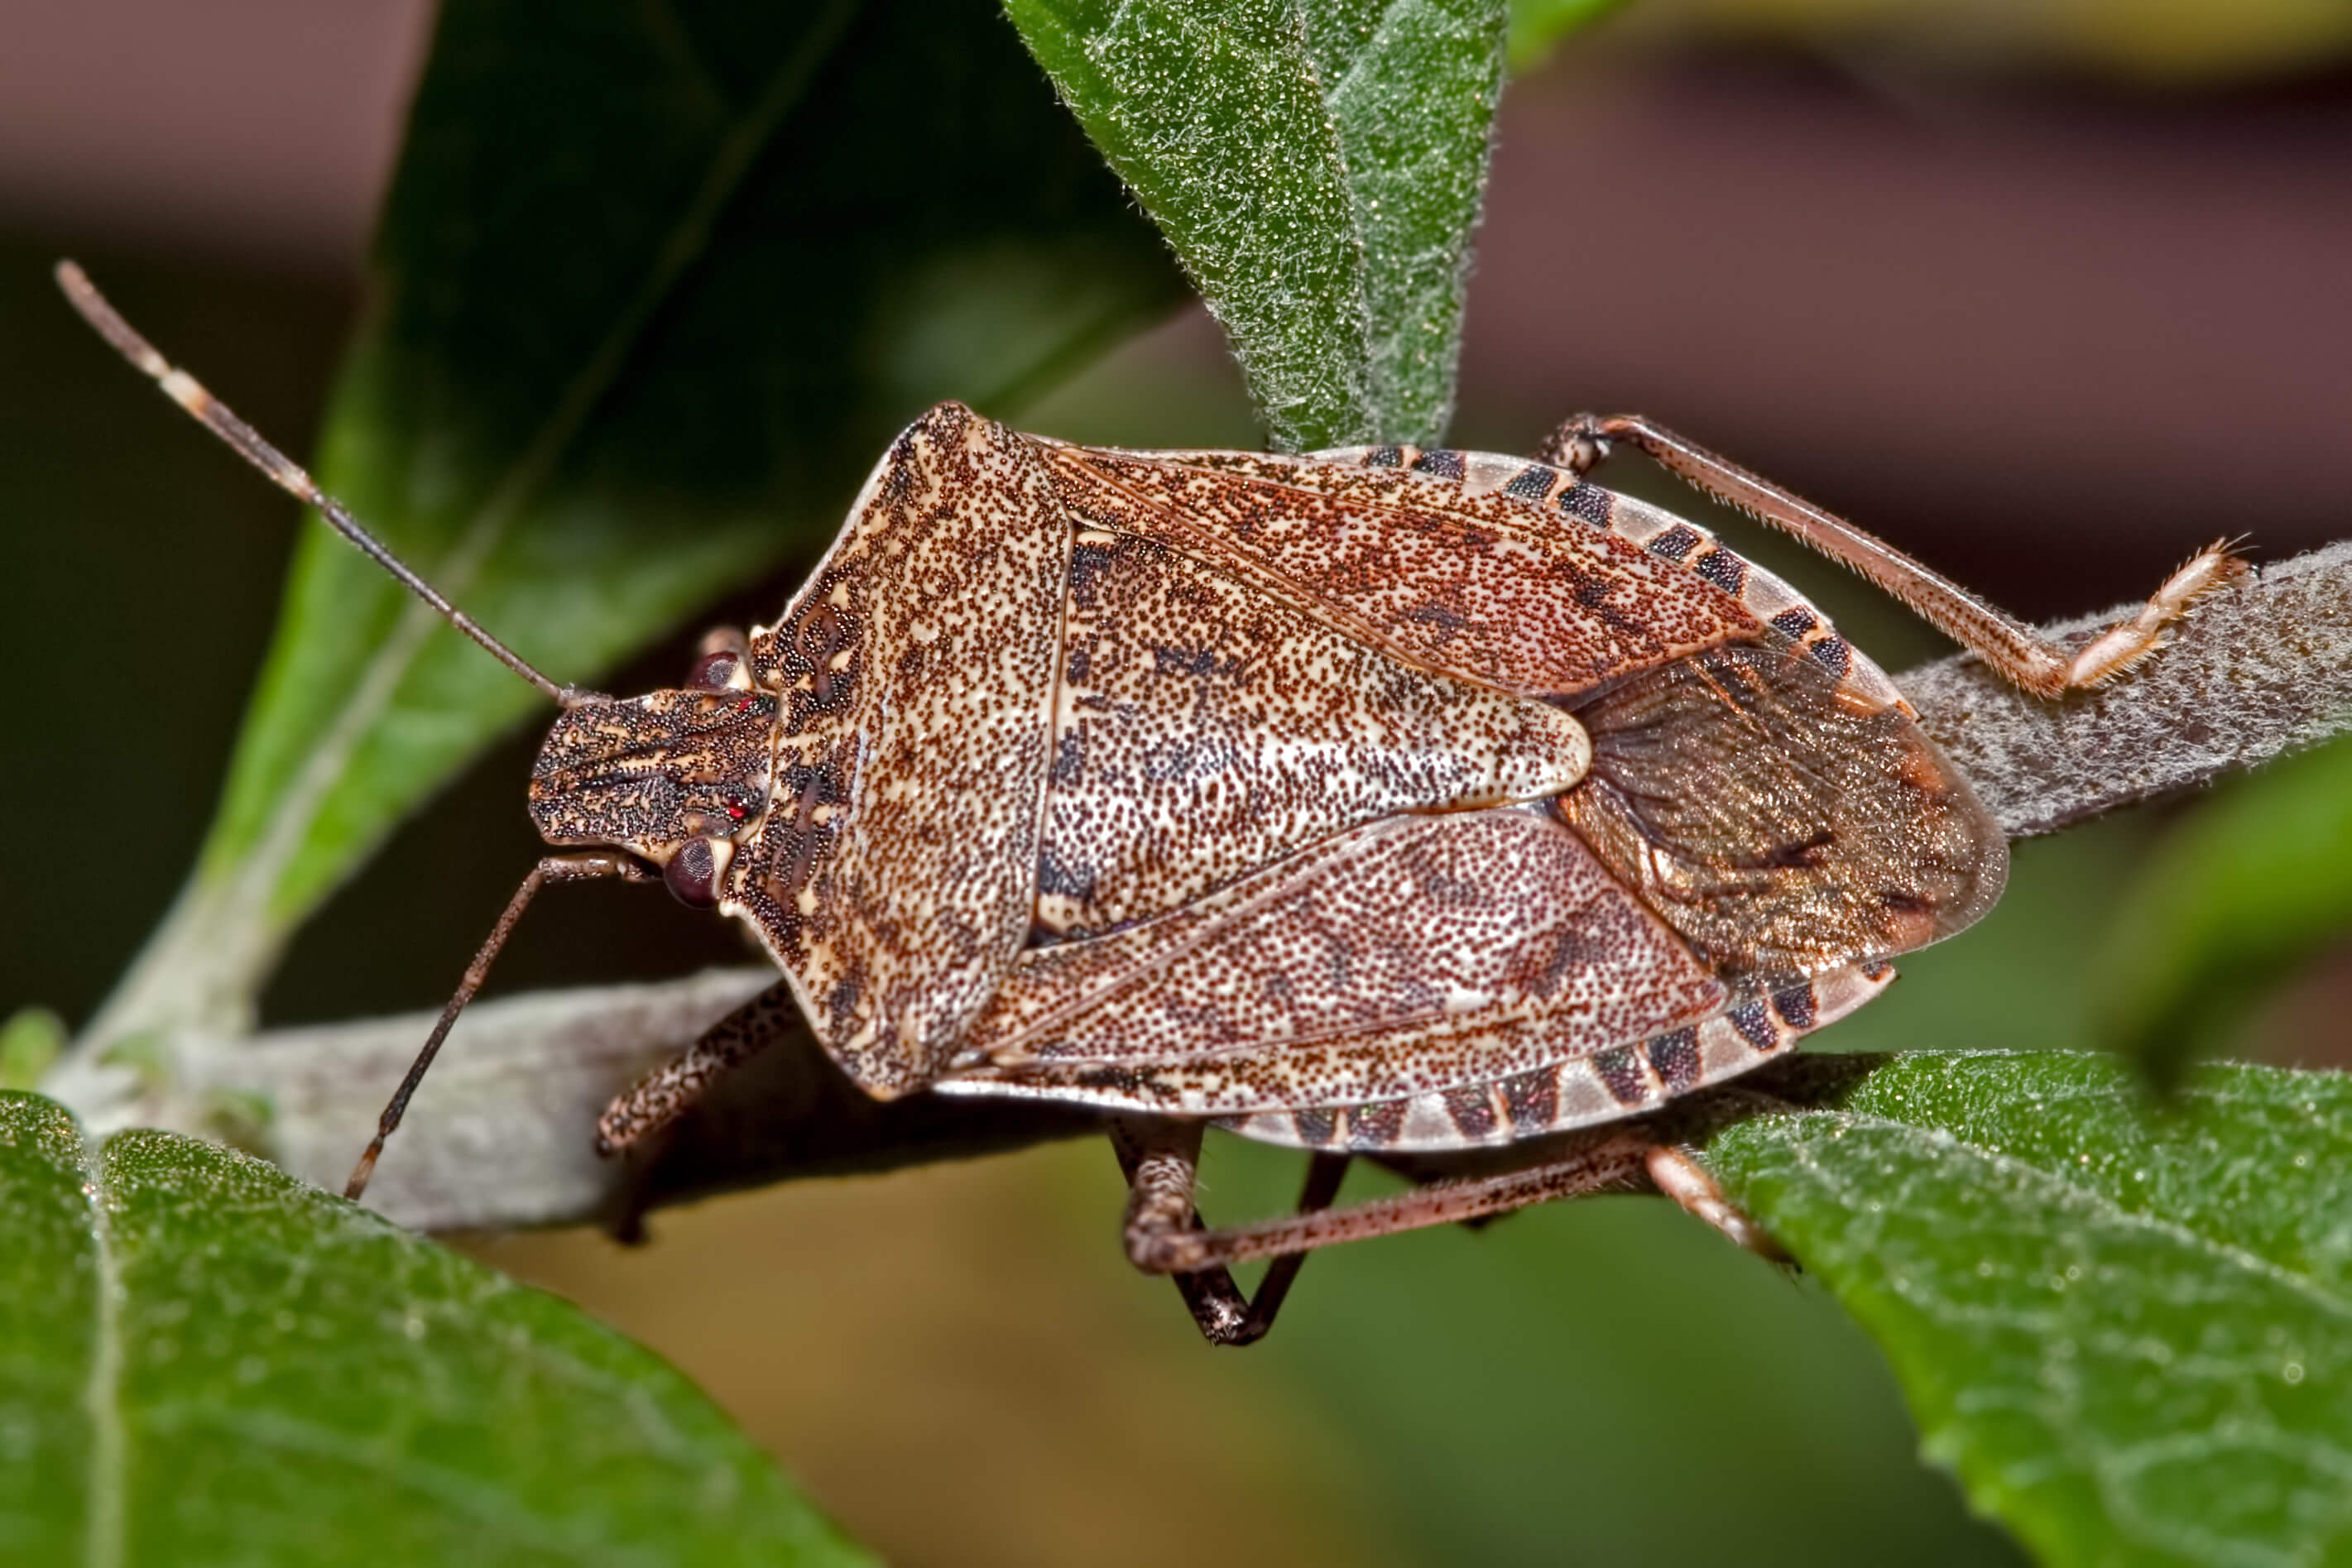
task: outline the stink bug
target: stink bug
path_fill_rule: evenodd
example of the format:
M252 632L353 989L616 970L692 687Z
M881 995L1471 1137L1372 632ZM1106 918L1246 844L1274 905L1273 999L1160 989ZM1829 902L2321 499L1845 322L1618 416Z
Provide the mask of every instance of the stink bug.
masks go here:
M1139 1267L1174 1275L1211 1339L1243 1343L1265 1332L1302 1255L1318 1246L1646 1180L1742 1240L1763 1247L1695 1164L1634 1123L1617 1135L1544 1143L1548 1135L1621 1123L1771 1060L1878 993L1895 956L1966 927L1998 897L2007 865L2002 835L1885 674L1794 591L1685 522L1586 477L1617 442L1864 574L2023 687L2048 695L2105 680L2155 648L2162 627L2240 569L2219 545L2192 559L2136 617L2065 650L1852 526L1640 419L1576 419L1535 460L1388 445L1300 455L1092 449L1017 433L949 403L924 414L884 454L832 548L773 626L713 634L682 687L620 700L557 685L445 602L273 448L135 335L69 265L59 275L76 306L167 392L562 708L531 772L529 810L557 853L525 877L383 1115L348 1189L357 1197L415 1084L540 885L595 876L664 882L679 899L746 920L783 977L606 1110L601 1143L625 1149L676 1116L717 1073L801 1022L866 1092L1026 1097L1102 1108L1130 1179L1127 1242ZM1192 1206L1201 1129L1210 1124L1316 1154L1297 1218L1209 1231ZM1498 1147L1502 1166L1345 1210L1328 1210L1347 1155L1413 1162ZM1255 1303L1234 1289L1226 1264L1276 1259Z

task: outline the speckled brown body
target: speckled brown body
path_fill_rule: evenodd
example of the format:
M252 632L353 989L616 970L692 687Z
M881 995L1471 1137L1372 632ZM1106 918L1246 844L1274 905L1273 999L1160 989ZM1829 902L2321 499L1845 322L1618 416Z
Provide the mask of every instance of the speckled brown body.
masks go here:
M551 838L609 842L665 864L679 831L725 841L717 904L759 933L825 1050L867 1091L1037 1096L1222 1123L1271 1141L1344 1150L1435 1150L1498 1143L1623 1116L1757 1064L1878 991L1890 956L1954 931L1990 906L2006 865L2001 838L1882 674L1793 591L1683 522L1550 466L1482 455L1379 448L1306 457L1099 451L1027 437L946 404L908 430L878 465L835 547L776 625L754 631L729 690L636 699L667 716L680 781L650 807L641 780L564 761L582 734L626 742L630 726L566 715L539 777L623 802Z
M786 976L606 1108L599 1145L617 1152L675 1120L714 1079L804 1018L831 1057L867 1092L1027 1096L1103 1107L1129 1187L1124 1240L1139 1268L1171 1274L1205 1337L1241 1345L1265 1333L1309 1249L1594 1191L1650 1186L1747 1247L1779 1255L1661 1123L1603 1127L1756 1066L1874 997L1893 976L1886 958L1961 929L1992 904L2006 871L2001 835L1885 677L1792 591L1687 523L1583 477L1618 443L1862 573L2023 689L2051 696L2106 682L2157 650L2166 629L2244 570L2224 544L2200 550L2134 612L2079 644L2053 641L1887 543L1640 415L1576 416L1544 443L1548 461L1389 446L1290 456L1088 449L1020 434L945 403L911 426L879 463L833 549L774 628L712 633L683 688L619 701L555 683L452 604L282 454L133 331L70 262L58 277L77 310L171 397L483 649L564 708L531 773L533 821L559 847L525 874L391 1100L345 1190L357 1200L416 1087L539 888L593 878L661 879L681 900L747 919ZM1209 1230L1192 1204L1203 1124L1316 1150L1295 1216ZM1347 1154L1378 1154L1427 1186L1334 1210ZM1228 1265L1271 1260L1249 1299Z

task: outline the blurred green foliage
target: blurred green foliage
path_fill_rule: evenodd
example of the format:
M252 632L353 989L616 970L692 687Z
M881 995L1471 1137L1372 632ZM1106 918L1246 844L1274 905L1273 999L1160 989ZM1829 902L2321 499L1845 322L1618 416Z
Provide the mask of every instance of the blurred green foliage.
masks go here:
M1635 26L1651 37L1796 42L1848 55L1871 55L1937 68L1995 69L2016 73L2067 71L2155 87L2226 85L2274 75L2320 71L2352 56L2352 9L2329 0L1645 0ZM1521 8L1539 13L1560 0L1521 0Z
M53 1011L38 1006L16 1009L0 1027L0 1090L31 1090L63 1051L68 1040L63 1020Z
M1523 69L1541 62L1557 44L1592 21L1621 7L1625 0L1513 0L1509 5L1508 56L1513 68Z
M2138 871L2086 985L2097 1011L2098 1043L2142 1061L2163 1082L2173 1081L2194 1056L2228 1046L2262 998L2314 956L2352 935L2352 740L2340 739L2226 784L2163 841ZM2332 1042L2315 1040L2305 1047L2325 1054Z

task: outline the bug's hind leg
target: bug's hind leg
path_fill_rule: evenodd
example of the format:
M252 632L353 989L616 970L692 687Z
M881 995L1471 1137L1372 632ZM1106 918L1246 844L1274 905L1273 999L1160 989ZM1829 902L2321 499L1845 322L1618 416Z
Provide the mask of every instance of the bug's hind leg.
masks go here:
M800 1024L801 1015L786 983L780 980L724 1016L680 1056L652 1071L612 1102L598 1120L598 1152L612 1155L635 1145L678 1117L705 1093L714 1080Z
M1651 1147L1644 1163L1645 1171L1658 1189L1691 1215L1710 1226L1738 1246L1773 1262L1787 1263L1791 1259L1752 1218L1733 1205L1712 1176L1689 1152L1677 1146L1662 1145Z
M2077 649L2057 643L1919 561L1838 517L1641 416L1587 416L1568 420L1539 449L1539 458L1580 474L1595 466L1618 441L1632 445L1707 496L1782 530L1845 566L1897 599L2017 685L2045 696L2104 683L2157 649L2164 627L2184 615L2199 600L2242 574L2245 565L2221 542L2207 548L2174 572L2137 613L2106 629Z
M1113 1124L1112 1145L1131 1186L1123 1228L1130 1258L1146 1272L1169 1272L1152 1263L1171 1236L1207 1234L1193 1202L1202 1132L1200 1123L1125 1120ZM1238 1346L1253 1343L1270 1329L1306 1257L1305 1249L1274 1258L1254 1297L1244 1295L1223 1263L1173 1273L1174 1281L1204 1337L1212 1343ZM1324 1211L1336 1196L1349 1163L1349 1156L1319 1154L1312 1157L1297 1207L1300 1216Z

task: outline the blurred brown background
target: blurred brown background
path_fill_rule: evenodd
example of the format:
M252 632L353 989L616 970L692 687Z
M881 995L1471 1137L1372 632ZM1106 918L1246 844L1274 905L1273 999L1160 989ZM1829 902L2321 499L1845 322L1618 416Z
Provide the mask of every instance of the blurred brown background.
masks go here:
M2136 597L2194 544L2246 531L2271 555L2340 536L2352 371L2352 12L2296 4L1807 4L1636 6L1524 75L1507 98L1472 298L1459 441L1520 451L1580 407L1648 412L1879 530L2036 617ZM482 1258L577 1297L693 1372L858 1532L903 1563L1479 1562L2010 1562L2013 1550L1925 1469L1884 1366L1832 1306L1650 1203L1613 1200L1317 1259L1274 1340L1242 1356L1201 1348L1167 1287L1129 1275L1112 1243L1118 1193L1107 1153L1076 1145L974 1165L746 1197L667 1218L635 1253L580 1235L482 1240ZM163 344L266 429L300 451L355 299L359 261L432 17L423 0L16 1L0 57L0 556L9 678L30 703L5 747L0 1012L29 1001L85 1016L176 885L201 831L271 617L295 511L179 422L89 340L48 292L47 263L77 254ZM278 1021L436 1003L533 848L518 796L530 740L519 737L425 815L304 935L269 1002ZM2011 901L1968 940L1915 960L1895 996L1837 1034L1850 1047L2064 1044L2080 1040L2072 976L2159 811L2025 847ZM1134 342L1026 418L1054 434L1150 446L1255 439L1213 329L1194 316ZM500 970L502 987L665 972L738 955L731 938L662 899L582 896L536 915ZM1936 643L1811 563L1788 568L1895 669ZM1295 1175L1281 1158L1226 1147L1213 1156L1213 1213L1277 1206ZM2274 1009L2266 1052L2311 1056L2325 977ZM772 612L783 580L744 585L736 617ZM682 668L686 633L620 685Z

